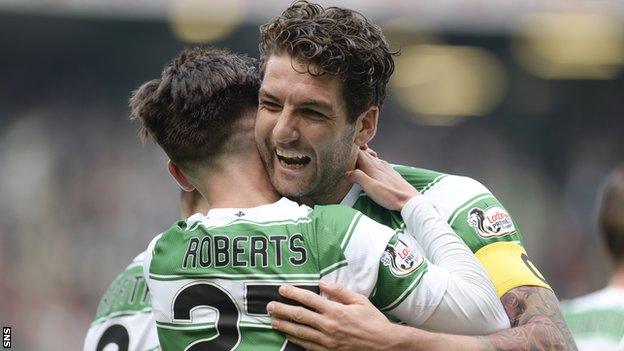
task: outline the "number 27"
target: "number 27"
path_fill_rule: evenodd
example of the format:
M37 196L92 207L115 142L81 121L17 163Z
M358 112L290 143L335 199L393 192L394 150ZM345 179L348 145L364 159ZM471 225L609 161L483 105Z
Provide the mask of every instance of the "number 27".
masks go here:
M211 338L197 340L185 349L189 351L212 350L227 351L232 350L239 344L241 337L239 326L241 313L232 296L226 291L215 284L207 282L201 282L184 287L176 296L173 303L174 320L178 321L191 322L191 311L200 306L212 307L219 311L215 325L218 334ZM261 314L266 315L266 307L269 301L278 301L297 305L294 301L283 298L278 292L280 285L248 284L246 288L247 304L247 312L251 314ZM304 350L297 345L287 342L282 350L289 351ZM310 290L317 293L319 292L318 286L302 285L298 287Z

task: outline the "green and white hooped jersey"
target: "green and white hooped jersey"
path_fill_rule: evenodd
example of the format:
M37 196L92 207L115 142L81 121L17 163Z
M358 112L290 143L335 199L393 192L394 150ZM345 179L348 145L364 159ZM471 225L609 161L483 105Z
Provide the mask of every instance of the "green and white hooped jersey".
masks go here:
M561 305L564 316L573 335L580 351L591 350L613 350L624 351L624 288L607 287L607 288L570 300L562 301Z
M159 350L155 322L152 312L149 293L143 274L143 263L144 253L140 253L122 273L117 276L107 289L100 302L95 317L87 334L84 344L84 351L116 350L121 351L146 351Z
M423 323L434 311L444 294L447 280L428 279L428 272L440 268L428 265L422 254L422 250L412 237L383 226L349 207L339 205L307 207L282 198L279 202L250 209L213 209L205 216L198 214L176 224L151 242L147 251L144 270L152 296L152 304L162 350L296 350L295 345L288 343L283 334L272 330L266 306L271 300L285 301L278 293L279 285L287 283L317 292L319 280L343 284L352 290L370 297L375 305L391 315L409 317L413 326Z
M483 185L477 181L468 177L452 175L424 169L398 165L392 166L400 175L433 203L440 214L471 250L482 264L500 296L512 289L521 286L538 286L550 289L545 279L529 259L523 245L522 235L514 219L494 195ZM388 210L377 204L369 198L359 185L355 184L340 204L352 207L378 222L395 229L404 228L404 222L400 212Z

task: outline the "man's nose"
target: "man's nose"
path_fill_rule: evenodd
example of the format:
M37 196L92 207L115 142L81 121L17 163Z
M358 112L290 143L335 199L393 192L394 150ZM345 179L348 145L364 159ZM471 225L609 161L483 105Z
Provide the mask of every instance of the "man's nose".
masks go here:
M298 118L291 112L285 109L284 109L278 118L277 122L273 130L273 136L275 142L284 144L289 143L296 141L299 137L298 125Z

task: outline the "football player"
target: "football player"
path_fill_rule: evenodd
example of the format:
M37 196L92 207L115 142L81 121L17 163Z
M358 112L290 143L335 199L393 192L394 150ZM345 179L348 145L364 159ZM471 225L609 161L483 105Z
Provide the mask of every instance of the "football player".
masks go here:
M280 197L271 184L264 168L253 137L258 95L259 76L252 59L217 49L197 49L184 52L164 69L161 77L143 84L131 97L132 116L141 123L143 136L151 136L170 158L169 171L184 191L197 189L212 206L206 215L198 214L176 224L153 240L146 251L144 272L150 291L160 344L163 350L244 350L248 349L269 350L297 349L282 334L271 329L268 302L279 297L278 291L285 282L316 293L321 282L340 283L369 297L378 308L411 325L446 331L477 333L499 330L509 326L509 322L487 275L469 249L455 234L428 199L400 177L396 178L394 210L400 210L411 236L384 226L346 206L317 206L313 209ZM326 301L313 308L323 311Z
M362 181L362 172L356 169L358 150L374 137L388 81L394 69L393 55L380 28L355 11L336 7L326 8L300 0L286 9L282 14L261 27L260 45L262 80L256 129L256 140L264 163L272 183L280 194L308 205L338 203L351 206L383 224L399 230L405 223L399 213L380 206L355 182ZM526 253L518 224L494 195L484 186L474 179L423 169L397 165L394 169L434 204L456 233L471 249L487 271L505 308L514 328L478 338L439 334L418 334L428 337L415 340L414 344L426 348L426 341L433 341L444 350L512 349L517 350L532 350L575 349L574 342L560 311L558 300L550 287ZM354 350L365 337L345 338L353 329L335 318L347 312L330 310L310 320L303 320L296 326L289 322L294 311L284 311L282 327L296 327L297 332L305 331L319 349L338 344L344 347L352 343ZM332 336L318 329L319 322L345 326ZM376 333L361 333L383 349L389 340Z
M568 301L564 301L562 305L565 317L575 338L580 350L624 350L624 165L613 171L607 178L603 186L598 212L599 231L612 265L613 271L607 287L595 292Z

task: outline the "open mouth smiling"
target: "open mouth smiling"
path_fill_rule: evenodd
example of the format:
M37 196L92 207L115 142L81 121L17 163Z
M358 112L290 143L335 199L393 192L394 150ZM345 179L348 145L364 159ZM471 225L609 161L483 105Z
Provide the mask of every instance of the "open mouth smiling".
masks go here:
M293 151L284 150L276 149L275 153L278 160L281 165L286 168L295 169L299 169L304 167L311 162L311 158L307 155Z

